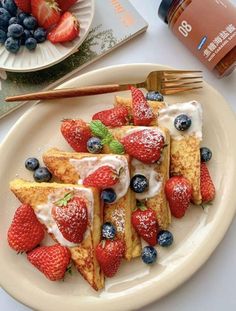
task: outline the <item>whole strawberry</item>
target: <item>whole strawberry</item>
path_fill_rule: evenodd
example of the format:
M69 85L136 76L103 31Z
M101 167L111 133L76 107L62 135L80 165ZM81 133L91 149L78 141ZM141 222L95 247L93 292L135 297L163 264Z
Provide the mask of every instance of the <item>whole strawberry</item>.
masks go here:
M80 243L83 241L83 237L88 225L88 216L87 207L85 202L82 198L74 196L72 193L67 193L62 199L56 202L52 209L52 215L57 224L58 227L64 238L73 243Z
M157 235L159 231L159 228L157 223L156 216L155 212L150 208L148 208L143 205L138 205L136 210L132 213L131 220L132 224L137 232L149 245L154 246L157 244Z
M116 239L118 240L102 240L96 248L96 257L105 276L108 277L113 277L117 272L121 263L125 250L125 246L123 241Z
M156 162L160 159L162 150L164 146L164 138L158 129L153 129L145 129L134 132L128 135L123 138L122 142L125 148L125 152L131 156L142 162L147 164L151 164Z
M152 108L149 106L147 101L142 91L136 88L131 86L130 88L132 96L132 106L134 125L146 126L149 125L154 118L154 114Z
M87 152L87 141L92 137L92 133L89 126L82 120L78 119L64 119L61 125L61 132L64 137L72 148L77 152Z
M71 6L75 4L78 0L57 0L57 2L62 12L64 12L68 10Z
M70 262L71 255L69 250L65 247L58 244L56 244L52 246L45 246L39 247L33 250L27 254L27 257L30 262L49 279L52 281L56 281L64 278L67 267Z
M37 246L44 238L44 228L42 224L38 220L33 210L30 205L23 204L16 211L12 222L10 227L8 231L8 240L9 246L13 249L18 252L26 252L31 250Z
M83 181L83 185L87 187L107 188L112 186L116 184L117 183L119 179L119 175L111 166L107 165L100 167L92 173L86 177Z
M200 183L200 187L202 199L202 202L205 203L209 202L213 200L215 196L215 187L212 180L208 169L206 163L201 163Z
M59 22L61 14L60 11L59 7L56 1L54 0L31 0L31 4L32 14L37 20L39 25L44 28L48 29Z
M128 109L125 107L121 106L117 106L117 107L99 112L93 115L92 119L95 120L100 120L104 125L112 127L117 127L130 124L129 123L129 116Z
M192 194L193 191L192 186L188 179L182 176L175 176L173 177L172 177L168 180L167 181L165 185L165 191L166 197L169 203L170 208L172 215L176 217L176 218L180 218L184 216L186 211L189 207Z
M14 0L15 3L19 9L26 13L31 13L31 0Z

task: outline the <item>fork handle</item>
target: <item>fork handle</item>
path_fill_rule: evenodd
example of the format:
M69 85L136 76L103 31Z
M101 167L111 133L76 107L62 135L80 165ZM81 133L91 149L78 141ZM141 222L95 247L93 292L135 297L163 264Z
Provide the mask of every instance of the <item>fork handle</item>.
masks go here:
M128 90L129 86L130 85L109 84L111 85L105 85L89 86L77 88L73 88L57 89L48 91L38 92L29 94L19 95L5 98L6 103L7 102L22 101L37 100L42 100L46 99L48 100L52 99L65 98L76 97L92 95L96 95L100 94L109 93L126 90Z

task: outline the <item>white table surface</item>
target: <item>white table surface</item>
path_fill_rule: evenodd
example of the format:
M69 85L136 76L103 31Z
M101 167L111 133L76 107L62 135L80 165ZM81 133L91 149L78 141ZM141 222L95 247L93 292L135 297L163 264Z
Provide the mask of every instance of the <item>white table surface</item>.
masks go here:
M144 62L165 64L180 68L190 68L203 70L205 79L217 89L227 100L234 111L236 112L236 71L229 77L222 80L217 79L200 64L170 32L165 24L161 22L157 15L157 10L161 0L131 0L132 3L149 23L148 32L132 40L128 43L85 69L80 73L115 64ZM225 237L216 250L203 267L188 281L176 290L165 297L149 306L145 307L145 311L152 311L156 310L161 311L189 311L202 310L207 311L236 310L236 297L235 293L236 283L236 249L235 245L236 229L236 220L234 220ZM25 311L30 309L24 306L13 299L0 288L0 310L5 311ZM27 107L23 107L0 120L0 142L17 120L27 109ZM220 109L215 102L216 109ZM236 5L236 0L231 1Z

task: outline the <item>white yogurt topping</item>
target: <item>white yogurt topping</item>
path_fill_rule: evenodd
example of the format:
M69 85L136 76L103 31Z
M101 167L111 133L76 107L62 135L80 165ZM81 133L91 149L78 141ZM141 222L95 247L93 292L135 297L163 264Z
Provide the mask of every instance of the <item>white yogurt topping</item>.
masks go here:
M51 214L52 209L55 204L55 202L63 198L66 193L73 191L75 195L79 196L85 199L86 201L88 212L88 217L90 226L92 227L93 221L93 213L94 203L93 194L91 189L83 188L69 187L65 189L57 189L57 191L53 193L48 196L48 201L44 204L38 205L35 210L35 213L39 221L47 227L49 233L52 233L60 244L67 247L74 247L78 245L71 242L64 238L57 225ZM83 237L85 238L89 231L88 227Z
M122 167L123 170L120 175L119 180L115 185L111 187L115 192L117 196L116 201L123 197L127 192L129 187L130 179L129 169L127 160L124 156L116 155L103 155L105 156L100 158L98 157L87 157L80 159L70 159L70 163L75 167L77 171L80 176L78 183L81 183L83 179L92 173L100 167L106 165L108 165L118 172L119 172Z
M133 175L141 174L147 178L149 182L149 185L148 190L142 193L136 193L136 199L141 200L151 198L158 194L160 191L162 183L162 178L155 170L157 164L145 164L135 159L133 159L131 163L134 168L134 172Z
M186 136L190 135L195 136L201 140L202 138L202 108L200 103L196 101L190 101L192 102L180 103L174 104L160 110L158 117L158 125L169 129L171 137L178 140L182 139ZM184 114L188 115L191 119L192 123L189 129L185 131L179 131L175 128L174 123L175 118L180 114Z

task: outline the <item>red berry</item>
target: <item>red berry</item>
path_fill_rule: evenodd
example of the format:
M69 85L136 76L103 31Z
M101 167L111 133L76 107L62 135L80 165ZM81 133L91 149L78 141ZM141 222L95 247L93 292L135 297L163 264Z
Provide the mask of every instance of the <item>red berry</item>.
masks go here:
M31 0L14 0L15 3L19 9L26 13L31 13Z
M47 37L53 44L66 42L73 41L79 34L80 26L79 28L79 23L75 16L71 13L69 12L65 12L61 17L58 24L50 31Z
M87 143L88 139L92 137L92 133L89 126L82 120L78 119L79 120L71 119L66 119L62 122L61 127L61 132L64 137L73 149L77 152L87 152Z
M83 185L87 187L91 187L104 188L110 187L114 185L118 182L119 178L119 177L118 173L110 166L106 165L100 167L92 173L86 177L83 181Z
M162 150L164 146L164 137L158 129L153 129L149 129L139 130L132 133L128 135L123 138L122 142L125 148L125 152L131 156L142 162L147 164L151 164L156 162L160 159Z
M106 277L113 277L117 272L121 263L125 250L125 246L123 241L119 240L102 240L96 248L96 256L101 268L103 271Z
M170 208L172 215L176 217L176 218L180 218L184 216L186 211L189 207L192 194L193 191L191 183L185 177L179 176L176 176L172 177L166 182L165 187L165 192Z
M49 279L52 281L62 280L64 276L71 257L70 251L66 247L56 244L52 246L45 246L39 247L28 253L27 256L28 260L40 271Z
M65 12L66 11L73 5L78 1L76 0L56 0L62 12Z
M152 109L149 105L142 91L136 88L131 86L130 89L131 89L132 99L132 107L133 115L134 125L141 125L145 126L150 125L150 124L154 118L154 114Z
M112 127L117 127L129 124L129 116L128 109L125 107L121 106L117 106L117 107L99 112L93 115L92 119L95 120L100 120L104 125Z
M30 205L23 204L16 211L12 222L10 227L8 231L8 242L11 248L18 252L26 252L31 250L37 246L44 238L44 228L42 224L38 220L33 210Z
M209 202L213 200L215 196L215 187L212 180L208 169L206 163L201 163L200 183L201 194L202 198L202 202L206 202L205 203Z

